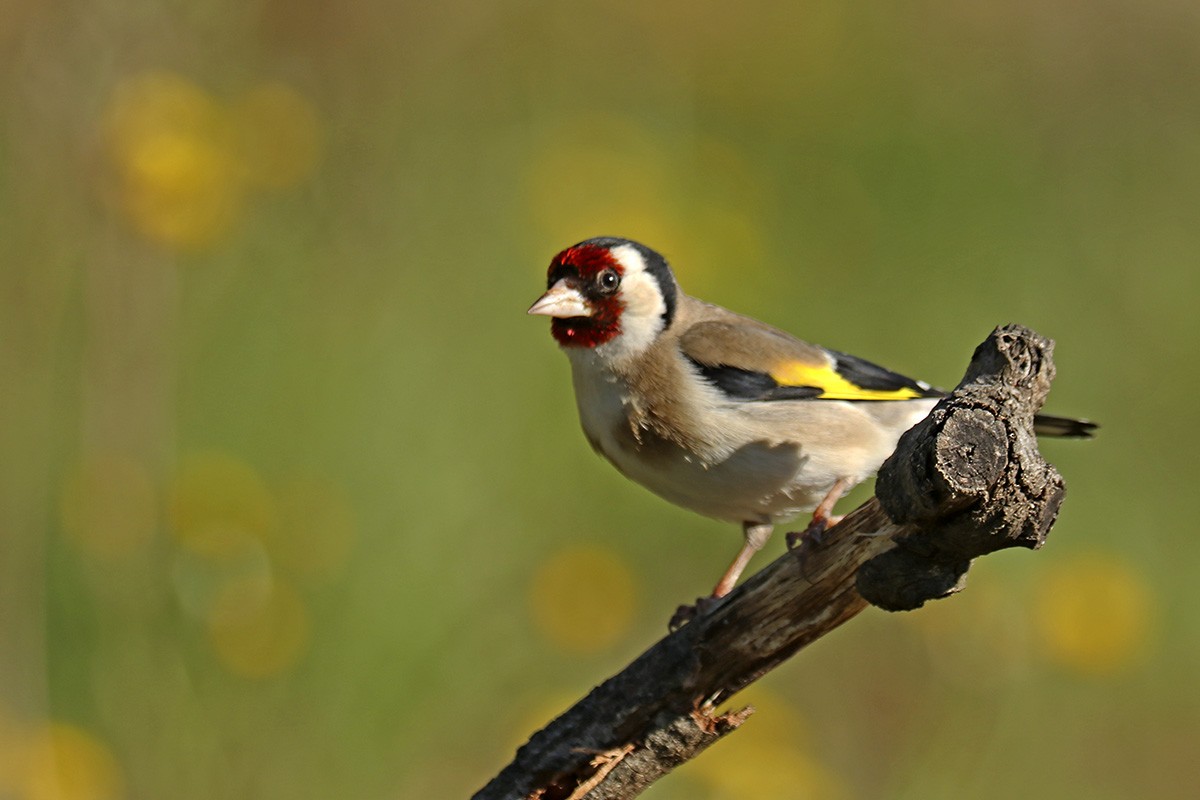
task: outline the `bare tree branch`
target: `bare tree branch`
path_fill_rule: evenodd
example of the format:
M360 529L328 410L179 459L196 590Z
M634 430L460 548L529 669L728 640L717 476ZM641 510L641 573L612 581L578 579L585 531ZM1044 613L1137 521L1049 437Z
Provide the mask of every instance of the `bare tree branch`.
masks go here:
M870 602L892 610L917 608L927 600L959 591L972 558L1007 547L1039 548L1054 521L1063 496L1062 476L1040 457L1032 425L1053 380L1052 342L1018 325L999 328L978 347L962 382L924 421L907 433L880 473L875 496L832 529L828 544L803 553L789 552L762 570L711 610L660 641L540 731L518 750L515 760L474 796L476 800L605 800L634 797L660 777L738 728L754 709L718 715L715 707L810 643L860 612Z

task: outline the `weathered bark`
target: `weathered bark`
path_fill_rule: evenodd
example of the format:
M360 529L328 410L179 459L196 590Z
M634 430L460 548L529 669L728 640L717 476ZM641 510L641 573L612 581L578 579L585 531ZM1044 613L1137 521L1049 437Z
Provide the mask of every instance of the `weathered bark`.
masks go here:
M917 608L926 601L959 590L972 558L1009 546L1040 547L1064 497L1062 477L1038 453L1032 418L1045 400L1053 375L1052 342L1016 325L998 329L978 348L961 384L927 419L904 436L896 452L879 473L877 495L838 524L822 547L786 553L690 624L667 636L536 734L517 752L515 760L474 796L475 800L566 799L602 800L634 797L658 778L735 730L753 709L717 715L716 707L803 647L859 613L870 602L892 610Z

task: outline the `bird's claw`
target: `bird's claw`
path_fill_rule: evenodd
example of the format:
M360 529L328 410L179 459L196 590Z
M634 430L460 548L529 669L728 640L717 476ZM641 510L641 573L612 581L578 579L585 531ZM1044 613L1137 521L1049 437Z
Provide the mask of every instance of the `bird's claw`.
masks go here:
M824 544L827 540L827 534L830 527L837 524L842 517L833 518L822 516L815 516L803 531L795 531L786 533L786 540L789 551L799 547L802 553L810 551Z
M789 532L785 535L788 549L797 551L803 568L806 557L824 545L828 540L829 529L838 523L843 517L814 516L806 528L799 532ZM806 571L803 577L811 581Z
M672 616L668 624L669 631L674 632L701 615L707 613L715 608L721 598L708 596L698 598L694 604L688 604L680 605Z

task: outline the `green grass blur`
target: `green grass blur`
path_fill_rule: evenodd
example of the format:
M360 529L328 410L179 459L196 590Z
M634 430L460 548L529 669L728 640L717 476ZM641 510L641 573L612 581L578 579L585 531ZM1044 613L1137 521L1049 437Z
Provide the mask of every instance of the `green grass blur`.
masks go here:
M379 3L8 0L0 19L0 798L449 798L466 796L500 768L528 734L659 637L674 606L708 589L740 543L737 530L667 506L593 456L578 429L566 365L541 320L525 317L557 249L594 234L636 237L668 255L687 291L935 383L953 385L977 343L998 323L1021 322L1057 340L1058 377L1048 410L1102 421L1098 440L1044 445L1068 481L1067 503L1045 551L998 554L976 565L965 593L908 616L867 613L746 692L760 710L741 732L646 793L651 798L1179 798L1193 791L1200 734L1200 548L1183 503L1195 474L1200 212L1200 15L1186 3L1009 4L512 2Z

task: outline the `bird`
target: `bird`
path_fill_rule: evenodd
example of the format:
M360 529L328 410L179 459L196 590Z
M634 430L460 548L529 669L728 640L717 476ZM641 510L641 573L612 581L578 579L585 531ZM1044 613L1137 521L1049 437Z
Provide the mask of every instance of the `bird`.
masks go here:
M805 535L818 540L840 518L833 515L834 506L849 490L872 476L895 449L901 435L927 415L946 392L858 357L809 343L779 329L685 294L664 256L642 243L619 237L594 237L565 248L551 259L546 290L528 309L528 314L551 317L551 334L569 360L579 420L588 443L623 475L670 502L708 517L742 526L742 545L707 599L709 603L727 595L778 524L812 513ZM1038 434L1090 438L1097 425L1086 420L1039 415L1034 424ZM692 613L676 613L672 627Z

